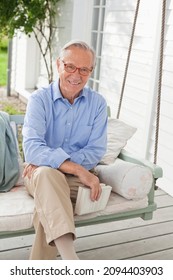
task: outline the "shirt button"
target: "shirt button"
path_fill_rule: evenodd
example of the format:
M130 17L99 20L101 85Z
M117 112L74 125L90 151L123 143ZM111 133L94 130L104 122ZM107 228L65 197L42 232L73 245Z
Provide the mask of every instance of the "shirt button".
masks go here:
M66 124L68 124L70 127L71 123L70 122Z
M66 137L65 142L68 142L68 139Z

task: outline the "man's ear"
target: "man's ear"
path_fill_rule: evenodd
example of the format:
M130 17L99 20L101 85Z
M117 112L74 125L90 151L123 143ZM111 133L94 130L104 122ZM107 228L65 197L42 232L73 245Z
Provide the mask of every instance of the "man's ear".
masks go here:
M56 63L58 72L59 72L60 64L60 58L57 58L57 59Z

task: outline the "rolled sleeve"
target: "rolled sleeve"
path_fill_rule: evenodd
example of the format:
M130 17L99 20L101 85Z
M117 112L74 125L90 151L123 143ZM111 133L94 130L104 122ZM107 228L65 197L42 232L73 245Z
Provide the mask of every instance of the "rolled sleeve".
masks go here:
M70 157L63 149L59 148L55 150L50 153L49 156L46 156L47 161L46 159L45 164L43 160L42 160L40 165L45 165L45 166L47 165L51 167L56 169L59 168L62 163L67 160L70 160Z

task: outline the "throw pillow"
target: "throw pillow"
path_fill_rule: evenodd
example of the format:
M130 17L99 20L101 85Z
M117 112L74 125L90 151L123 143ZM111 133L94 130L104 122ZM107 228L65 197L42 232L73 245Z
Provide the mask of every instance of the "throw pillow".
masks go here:
M127 142L134 134L136 132L136 128L132 127L131 125L127 124L120 120L119 119L109 118L108 120L107 139L107 149L106 153L102 159L100 163L105 164L109 164L113 163L118 156L121 151L122 147L123 149L127 143Z

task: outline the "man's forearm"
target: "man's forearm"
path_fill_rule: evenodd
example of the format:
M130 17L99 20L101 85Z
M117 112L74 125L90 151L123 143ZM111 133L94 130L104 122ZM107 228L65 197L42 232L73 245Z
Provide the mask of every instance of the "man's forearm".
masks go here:
M79 176L79 174L83 171L85 171L85 168L78 164L74 162L67 160L65 161L59 166L58 170L59 170L64 173L69 174L76 175L74 176Z

